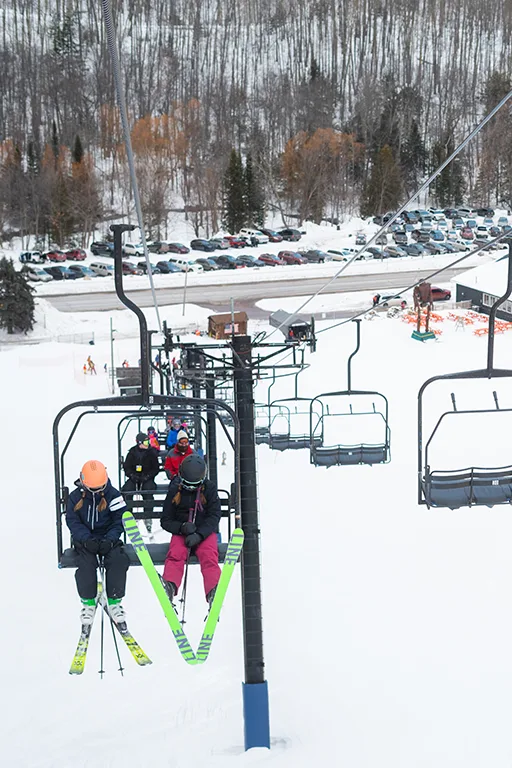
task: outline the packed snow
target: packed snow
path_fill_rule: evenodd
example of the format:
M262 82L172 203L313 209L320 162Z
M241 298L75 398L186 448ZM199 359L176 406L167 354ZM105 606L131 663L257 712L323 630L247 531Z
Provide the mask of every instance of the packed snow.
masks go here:
M423 344L411 339L411 324L382 315L362 324L362 346L352 365L353 387L379 390L389 398L392 463L375 467L314 468L307 451L271 452L267 446L257 448L261 534L264 647L270 698L272 748L244 752L242 706L243 654L239 573L233 580L207 665L193 668L184 664L143 570L131 568L125 602L129 628L153 661L152 667L138 668L122 645L124 678L118 673L109 626L105 636L105 678L98 676L100 626L94 625L85 673L78 679L67 674L79 633L79 604L72 571L57 569L51 424L58 411L71 401L109 395L109 380L101 366L110 359L109 340L98 339L94 347L61 343L0 347L4 410L2 423L4 494L2 580L1 687L4 697L0 761L10 768L227 768L231 766L390 768L509 768L512 760L511 718L512 566L510 551L512 524L508 507L427 510L416 503L416 403L420 383L434 374L486 365L486 337L473 334L485 321L461 328L443 311L438 340ZM510 463L510 414L495 412L483 420L460 416L441 437L437 468ZM305 397L346 388L346 359L355 346L355 325L348 323L318 336L318 352L306 355L310 366L298 377L298 394ZM493 407L492 391L497 390L501 408L512 408L511 388L504 380L439 385L427 399L426 430L451 406L450 392L455 391L460 407ZM70 472L92 456L105 461L117 483L115 426L93 416L72 442ZM202 630L205 607L199 571L193 568L189 585L187 634L195 646ZM512 367L510 333L496 337L496 366ZM119 338L115 343L117 359L138 359L137 339ZM293 378L277 379L270 398L293 397ZM82 366L90 351L97 364L98 376L83 375ZM256 387L256 402L267 402L267 384L261 380ZM230 452L219 485L228 484L233 466Z

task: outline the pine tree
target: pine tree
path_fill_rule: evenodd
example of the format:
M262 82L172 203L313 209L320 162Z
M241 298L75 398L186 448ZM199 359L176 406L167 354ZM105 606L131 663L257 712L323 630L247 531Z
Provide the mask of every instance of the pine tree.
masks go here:
M361 213L363 217L380 214L396 209L400 202L402 183L400 171L390 147L386 144L374 157L370 178L364 191L364 197L361 208Z
M439 174L434 182L434 190L436 199L440 207L459 205L463 202L463 198L465 187L462 165L459 155ZM454 152L454 143L452 135L448 139L435 143L432 149L432 168L433 170L441 165L447 157Z
M427 153L421 137L418 125L415 119L413 119L410 128L406 142L402 146L400 157L401 166L404 173L404 178L407 185L411 190L417 187L419 180L424 175L427 158Z
M52 131L51 144L53 153L55 160L56 165L60 150L56 123L54 119L52 122Z
M244 177L244 171L240 154L234 149L232 149L228 168L225 174L224 181L224 197L223 201L224 215L224 225L229 232L235 234L247 223L247 208L246 181Z
M247 209L247 217L248 223L260 227L264 226L265 212L265 205L264 196L258 175L255 173L251 154L248 154L246 159L245 174Z
M0 327L7 329L8 334L12 334L17 331L26 333L33 328L35 305L33 295L33 288L29 285L22 272L17 272L14 268L12 261L4 257L0 261Z
M78 133L75 138L72 154L72 159L74 163L81 164L84 154L83 147Z

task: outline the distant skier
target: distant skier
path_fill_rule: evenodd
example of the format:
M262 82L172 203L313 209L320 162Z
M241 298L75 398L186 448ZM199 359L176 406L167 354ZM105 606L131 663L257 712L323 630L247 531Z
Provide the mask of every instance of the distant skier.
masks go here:
M187 425L181 419L177 418L173 418L171 424L166 440L166 446L169 450L177 443L179 431L184 431L188 433Z
M104 373L107 373L108 371L107 363L105 363L104 366Z
M85 376L87 373L88 367L87 369L87 365L85 362L83 366L83 372Z
M374 307L379 304L381 296L378 293L373 296L373 307Z
M169 480L172 480L177 474L178 476L180 466L185 457L192 454L193 450L189 443L189 439L188 435L184 430L180 430L177 435L177 441L173 448L169 451L164 464L164 469Z
M91 356L88 356L87 361L88 367L91 374L92 376L93 372L96 376L97 374L95 364L92 360Z
M121 490L129 508L132 509L133 505L134 492L141 490L156 491L156 485L154 479L160 470L157 453L150 445L148 435L141 432L136 436L136 445L129 450L123 465L124 470L128 478ZM143 521L149 534L152 530L152 518L148 518ZM153 494L148 494L142 497L146 500L153 500Z
M78 592L82 601L82 607L80 617L82 624L91 624L96 610L97 590L97 568L100 560L106 570L106 591L109 613L116 623L125 622L125 616L121 601L125 594L126 578L129 562L120 537L123 532L122 515L126 508L123 496L111 485L105 466L97 460L90 460L83 465L77 487L69 496L66 511L66 522L72 536L74 548L77 554L78 566L75 576Z
M169 597L172 601L180 586L186 561L190 551L195 552L199 561L203 578L206 600L211 605L220 576L218 561L217 531L221 515L221 509L216 485L206 477L206 465L204 459L195 453L186 457L180 465L180 474L171 481L164 504L161 520L162 528L172 534L168 553L166 557L163 575Z

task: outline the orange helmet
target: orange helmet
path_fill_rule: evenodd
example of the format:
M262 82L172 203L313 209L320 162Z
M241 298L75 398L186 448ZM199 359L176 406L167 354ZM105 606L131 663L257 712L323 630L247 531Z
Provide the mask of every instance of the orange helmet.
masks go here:
M106 468L100 461L94 460L89 460L84 464L80 473L80 479L83 486L87 489L93 491L100 491L104 489L108 480L108 476Z

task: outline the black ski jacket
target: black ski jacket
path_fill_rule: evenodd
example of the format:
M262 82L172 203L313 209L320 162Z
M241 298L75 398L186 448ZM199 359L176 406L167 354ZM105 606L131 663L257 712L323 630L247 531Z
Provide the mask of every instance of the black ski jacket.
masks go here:
M180 534L182 524L192 518L196 500L197 492L181 489L181 500L178 506L172 500L180 488L180 480L177 476L170 484L168 492L164 502L161 523L162 528L173 534ZM200 534L204 540L212 533L217 532L221 514L221 507L216 486L211 480L205 479L203 486L203 492L206 502L202 510L198 509L195 520L196 532Z
M150 447L144 449L135 444L129 451L124 462L123 467L127 477L135 482L139 481L143 482L150 479L154 479L160 470L158 458L155 448Z

